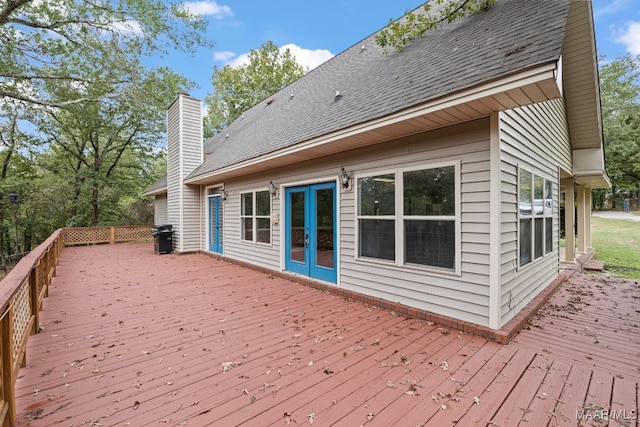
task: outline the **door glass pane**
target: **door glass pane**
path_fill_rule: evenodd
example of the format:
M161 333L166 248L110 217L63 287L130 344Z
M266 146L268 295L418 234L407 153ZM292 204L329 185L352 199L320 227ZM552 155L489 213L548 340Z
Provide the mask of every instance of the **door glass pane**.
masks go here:
M210 245L212 246L216 245L218 232L217 226L216 215L216 201L213 197L210 200L210 211L209 215L210 219Z
M296 261L305 262L305 237L306 233L305 226L305 192L292 192L290 195L290 225L291 229L289 230L290 242L290 259Z
M316 265L325 267L334 268L334 189L323 189L316 192Z

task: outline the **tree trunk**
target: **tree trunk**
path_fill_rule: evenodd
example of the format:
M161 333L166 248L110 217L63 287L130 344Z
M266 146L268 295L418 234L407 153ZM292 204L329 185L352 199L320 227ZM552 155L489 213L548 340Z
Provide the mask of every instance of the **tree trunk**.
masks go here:
M99 222L99 191L97 187L97 184L94 184L94 187L92 191L92 224L93 226L97 226Z

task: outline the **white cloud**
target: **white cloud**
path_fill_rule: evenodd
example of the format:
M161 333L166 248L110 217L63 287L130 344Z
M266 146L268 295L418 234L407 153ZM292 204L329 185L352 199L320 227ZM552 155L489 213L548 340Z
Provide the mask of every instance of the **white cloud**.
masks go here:
M616 39L616 42L624 44L627 48L627 52L628 52L634 55L640 55L640 22L634 22L632 21L627 24L627 26Z
M232 67L232 68L236 68L240 67L249 63L249 57L248 53L243 53L243 54L233 57L228 57L230 58L226 61L226 65L228 65Z
M287 49L289 50L299 64L310 70L315 68L335 56L329 50L323 49L318 49L312 50L303 48L293 44L288 44L281 47L280 50L282 52Z
M213 1L197 1L193 2L185 2L183 6L191 13L197 15L207 16L211 16L217 19L221 19L227 16L233 16L233 13L230 7L226 5L220 5Z
M325 62L334 56L329 50L323 49L318 49L312 50L303 48L293 44L288 44L280 47L280 51L284 52L287 48L295 58L297 62L305 68L310 70ZM214 60L220 61L227 65L236 68L248 64L249 60L249 54L245 53L237 55L233 52L227 51L221 51L219 52L214 52Z
M237 55L233 52L229 51L221 51L217 52L214 52L213 55L214 60L219 61L226 63L236 56Z
M616 38L616 42L620 43L625 45L628 52L634 55L640 55L640 22L632 22L634 21L628 23L625 29L621 31L619 36Z
M604 15L614 14L626 8L629 1L627 0L607 0L605 1L597 1L598 7L594 6L594 16L597 17ZM605 2L604 6L600 5Z

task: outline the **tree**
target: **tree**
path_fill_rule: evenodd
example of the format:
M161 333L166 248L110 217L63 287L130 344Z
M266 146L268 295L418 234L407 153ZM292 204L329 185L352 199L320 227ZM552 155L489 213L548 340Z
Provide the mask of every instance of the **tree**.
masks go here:
M141 192L136 183L141 181L141 167L144 158L153 157L165 133L164 110L176 94L188 87L185 79L166 69L146 71L140 66L137 71L137 82L121 87L121 92L112 99L98 102L68 105L65 109L49 108L45 117L38 121L38 126L50 143L53 160L50 165L66 176L71 188L70 198L73 202L69 214L71 225L81 226L98 225L106 219L108 223L113 223L115 209L119 206L120 197L127 195L131 196ZM54 94L60 98L101 97L95 86L84 88L69 84L65 86L58 85ZM104 87L103 92L112 92L111 87ZM113 69L95 72L113 73Z
M249 50L248 63L237 68L227 65L220 69L214 67L211 79L214 89L213 93L208 95L205 100L208 107L208 112L204 121L204 129L205 137L209 137L221 131L248 109L256 104L304 75L306 70L296 62L295 58L288 49L281 51L273 42L268 41L257 50Z
M446 22L450 23L469 14L475 14L488 9L497 0L431 0L423 5L424 12L420 13L415 13L411 11L407 11L403 19L395 21L391 20L387 27L379 32L375 37L376 43L385 49L390 46L399 51L403 50L406 45L416 38L423 36L426 32L437 27Z
M600 70L600 82L603 128L605 148L605 155L607 171L611 179L614 199L620 191L627 193L638 191L640 183L640 56L634 57L627 55L603 65Z
M129 0L122 2L111 0L96 2L77 0L40 1L36 0L9 0L0 5L0 98L21 100L25 103L60 107L89 100L101 99L82 96L75 98L58 98L48 90L55 82L71 83L86 87L110 87L113 92L95 91L103 97L113 96L122 85L133 81L135 74L128 74L132 62L144 55L162 55L171 47L193 52L197 46L206 46L210 44L205 38L206 22L202 16L193 15L184 7L179 4L160 0ZM97 80L86 74L88 68L119 70L110 81Z
M5 121L0 123L0 254L12 255L17 254L30 250L31 233L29 228L25 226L27 207L23 201L33 189L28 184L34 180L36 173L29 148L37 145L31 136L21 131L19 123L27 117L9 104L3 104L0 108ZM0 267L3 262L0 258Z
M162 56L173 48L192 53L198 46L212 46L206 38L206 21L172 0L107 0L96 3L88 0L8 0L0 4L0 254L29 251L58 227L78 225L138 223L150 204L140 194L152 181L148 170L163 153L159 148L164 139L166 107L176 94L189 89L192 84L165 68L147 69L140 64L143 56ZM20 203L12 204L7 199L10 192L18 194Z

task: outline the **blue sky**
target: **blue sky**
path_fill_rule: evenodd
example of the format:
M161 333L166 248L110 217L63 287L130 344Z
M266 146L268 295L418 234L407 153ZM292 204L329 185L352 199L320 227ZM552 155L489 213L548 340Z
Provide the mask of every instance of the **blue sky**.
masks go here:
M258 49L264 42L271 40L279 47L288 46L300 64L312 68L360 41L384 26L392 19L400 17L406 10L414 8L421 4L420 0L327 0L319 1L281 0L264 1L226 0L213 1L205 0L185 3L191 10L201 14L208 20L208 36L216 43L213 51L202 49L194 56L186 56L176 53L165 59L171 68L196 82L199 87L191 91L191 95L201 99L214 90L209 80L214 66L234 65L241 64L250 49ZM596 30L596 41L599 55L605 55L608 61L627 53L640 55L640 0L593 0L593 8Z

